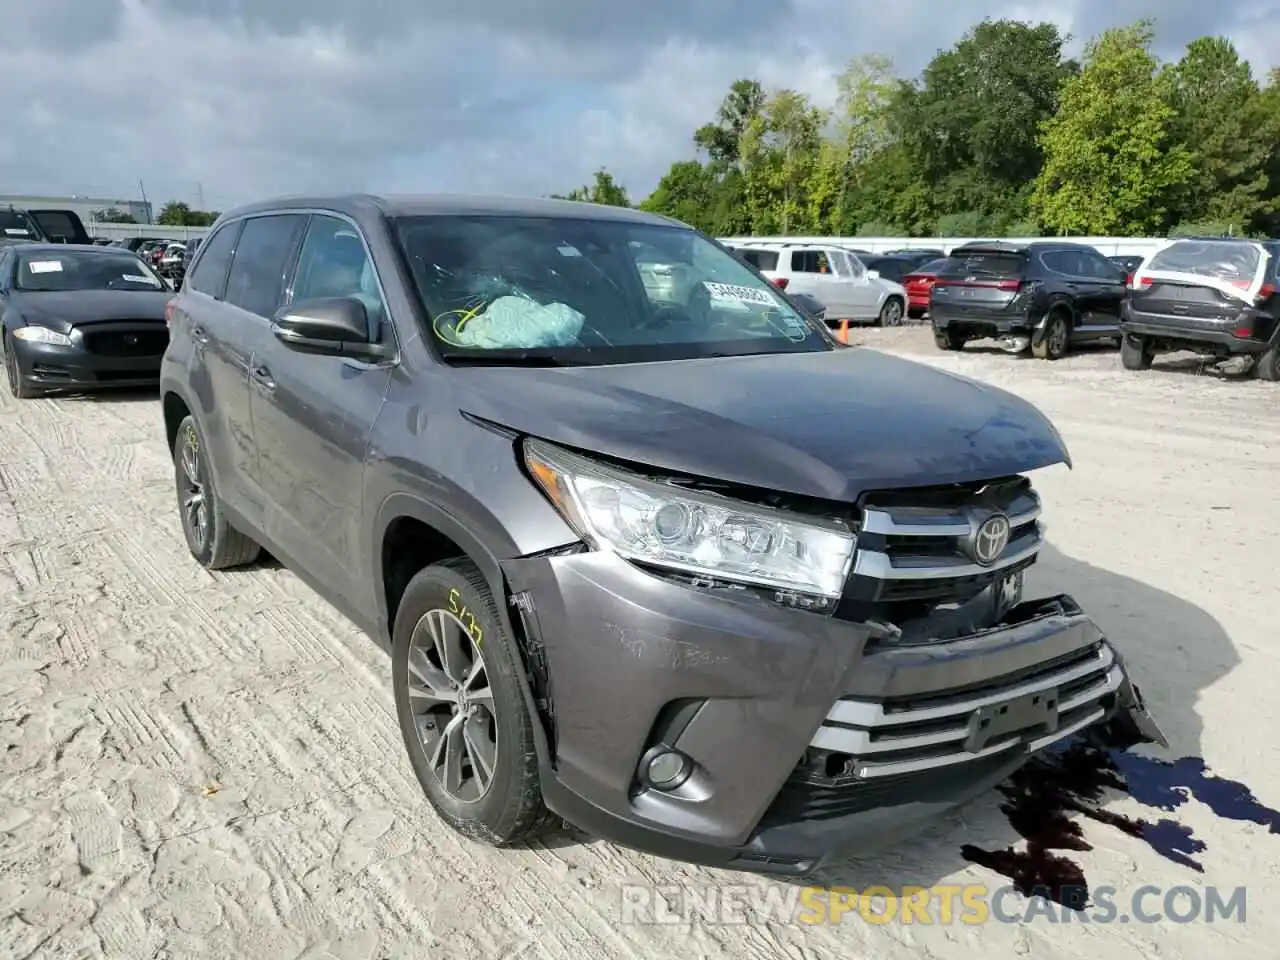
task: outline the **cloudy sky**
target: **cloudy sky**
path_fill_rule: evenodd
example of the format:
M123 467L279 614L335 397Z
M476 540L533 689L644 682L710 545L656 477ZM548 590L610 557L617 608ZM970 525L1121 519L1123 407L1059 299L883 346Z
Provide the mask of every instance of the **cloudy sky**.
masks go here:
M532 196L573 188L604 164L639 198L647 194L672 160L692 155L690 132L711 116L731 80L744 75L805 91L821 102L831 101L833 74L852 56L872 51L890 55L903 76L914 75L937 50L950 45L983 16L1052 19L1080 41L1110 26L1158 14L1160 53L1175 58L1186 41L1208 32L1229 36L1261 72L1280 61L1280 0L1052 0L1041 4L971 0L572 0L0 0L5 39L3 134L0 138L0 192L134 197L141 177L153 202L178 199L220 209L267 194L313 190L472 191Z

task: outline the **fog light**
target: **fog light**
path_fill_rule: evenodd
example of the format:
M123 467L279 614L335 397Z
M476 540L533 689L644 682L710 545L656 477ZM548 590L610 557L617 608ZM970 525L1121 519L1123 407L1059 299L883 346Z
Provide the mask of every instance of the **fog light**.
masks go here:
M683 755L676 751L666 750L656 754L649 760L646 770L646 778L653 787L663 790L672 789L688 778L689 764Z

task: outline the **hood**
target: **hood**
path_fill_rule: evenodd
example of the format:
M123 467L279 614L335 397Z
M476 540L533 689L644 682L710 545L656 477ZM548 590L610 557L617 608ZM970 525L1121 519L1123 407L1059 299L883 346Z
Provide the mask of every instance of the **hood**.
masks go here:
M525 434L656 469L832 501L853 502L866 491L978 481L1071 461L1059 432L1037 408L1008 392L940 370L863 348L819 353L771 355L593 367L541 368L479 367L455 370L461 410Z
M116 290L103 291L71 291L63 292L15 291L10 298L10 307L15 310L26 320L65 332L72 328L98 322L128 320L149 320L164 321L165 307L174 294L167 290Z

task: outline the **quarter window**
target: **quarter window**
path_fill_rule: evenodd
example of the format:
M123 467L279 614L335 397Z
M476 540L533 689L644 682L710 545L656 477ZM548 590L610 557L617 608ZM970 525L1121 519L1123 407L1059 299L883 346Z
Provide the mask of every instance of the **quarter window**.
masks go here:
M202 255L187 279L186 286L190 289L218 299L222 298L225 283L234 250L235 240L242 223L237 221L225 225L217 230L204 245ZM145 243L138 248L139 256L144 255Z

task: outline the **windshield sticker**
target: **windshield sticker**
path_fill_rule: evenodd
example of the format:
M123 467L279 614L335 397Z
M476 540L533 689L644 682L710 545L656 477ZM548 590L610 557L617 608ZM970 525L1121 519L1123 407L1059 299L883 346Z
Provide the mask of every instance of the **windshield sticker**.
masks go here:
M768 292L751 287L715 282L705 281L704 285L714 299L725 299L776 306L777 302Z
M39 274L60 272L64 269L61 261L53 260L51 261L32 261L27 264L29 272L33 274Z
M157 282L151 278L144 276L133 274L123 274L122 279L130 282L143 283L153 286L158 286Z
M4 233L10 236L20 236L25 237L30 236L30 230L23 228L5 228Z
M575 247L566 244L557 247L558 252L563 256L568 257L581 257L582 255L580 251Z

